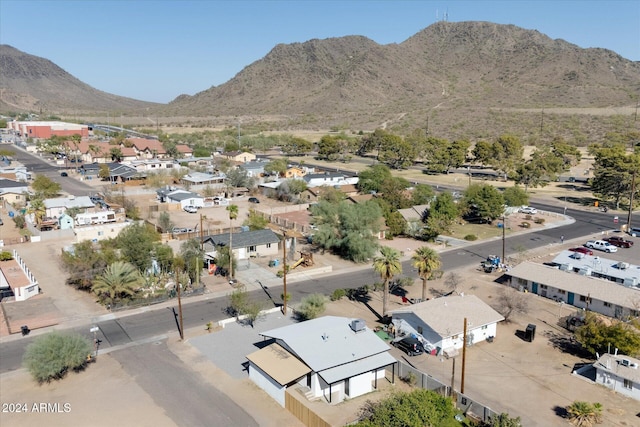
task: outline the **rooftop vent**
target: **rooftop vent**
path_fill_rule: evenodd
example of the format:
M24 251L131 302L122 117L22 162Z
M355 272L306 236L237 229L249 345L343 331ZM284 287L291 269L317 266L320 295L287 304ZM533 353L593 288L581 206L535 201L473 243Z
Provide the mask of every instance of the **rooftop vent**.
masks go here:
M357 333L358 332L364 331L366 327L365 321L362 319L356 319L351 321L350 326L353 331Z

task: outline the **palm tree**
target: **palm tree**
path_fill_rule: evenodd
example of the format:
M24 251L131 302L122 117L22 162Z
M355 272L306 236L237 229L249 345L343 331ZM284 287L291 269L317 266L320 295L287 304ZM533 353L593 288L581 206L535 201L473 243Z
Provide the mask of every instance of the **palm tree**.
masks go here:
M29 206L26 213L33 214L37 226L41 223L46 214L46 207L42 199L37 198L29 201Z
M92 287L92 291L105 301L111 303L119 299L134 295L136 291L143 283L143 279L140 273L134 265L128 262L118 261L109 265L104 271L102 275L95 278Z
M236 219L238 215L238 206L233 204L229 205L225 210L229 211L230 226L229 245L229 257L230 261L229 266L230 270L230 277L234 279L233 262L232 236L232 221Z
M384 283L383 300L383 316L386 316L387 311L389 288L389 281L396 275L402 273L402 266L400 260L400 253L396 250L390 247L382 246L380 249L380 256L374 259L373 264L374 271L379 274Z
M578 427L590 427L601 422L602 412L602 405L599 403L592 403L581 401L575 401L566 408L571 423Z
M432 276L433 272L439 269L441 265L440 255L434 250L428 247L424 246L417 249L412 257L413 265L418 271L418 273L422 280L422 300L426 300L427 280Z

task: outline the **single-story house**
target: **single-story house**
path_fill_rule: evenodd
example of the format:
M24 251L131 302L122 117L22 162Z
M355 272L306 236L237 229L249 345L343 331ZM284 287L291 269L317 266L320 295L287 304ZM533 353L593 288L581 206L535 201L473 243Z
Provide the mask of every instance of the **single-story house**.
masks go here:
M248 162L238 165L238 167L246 171L248 176L258 178L265 174L264 168L267 162L261 161L248 161Z
M240 163L245 163L255 161L257 157L255 154L249 152L243 151L232 151L228 152L224 152L219 155L229 160Z
M27 193L29 188L27 182L21 182L8 179L4 178L0 178L0 200L5 201L11 204L18 202L24 202L25 198L24 194Z
M74 227L74 233L76 237L76 242L81 242L86 240L90 240L95 242L109 239L117 237L120 232L133 223L130 220L125 222L119 222L83 227Z
M625 286L636 287L640 286L640 266L607 258L600 256L590 256L582 253L565 250L560 253L553 259L553 263L563 270L568 271L573 271L582 275L591 276L608 280Z
M326 191L330 188L337 189L345 195L345 199L349 197L357 195L358 191L355 185L351 184L346 185L326 186L310 187L305 190L300 194L300 198L307 203L313 203L318 201Z
M392 366L391 382L395 381L395 358L389 353L390 347L365 325L364 320L333 316L322 317L267 331L260 334L266 339L274 340L274 343L248 355L249 365L249 378L283 406L287 387L298 385L304 388L306 397L311 400L322 398L331 403L340 402L347 398L354 398L376 390L378 386L378 381L387 379L386 368Z
M640 316L640 290L636 287L629 287L614 283L608 280L576 273L571 269L566 271L561 268L548 266L531 262L523 262L504 273L510 277L508 285L522 291L526 291L580 308L591 310L595 312L620 319L634 318Z
M327 172L323 173L308 174L303 177L308 187L329 186L353 184L357 184L357 176L354 183L353 180L341 173L335 172Z
M416 205L409 208L403 209L398 209L398 211L407 222L414 221L422 221L428 211L430 205Z
M254 256L277 256L279 253L278 244L280 240L275 232L269 229L261 229L263 230L245 231L238 233L232 233L231 243L233 252L236 259L241 260L247 259ZM229 246L230 242L230 238L229 233L223 233L221 234L205 236L203 240L205 253L209 259L215 258L217 254L217 248L221 246Z
M467 295L461 294L437 298L391 311L392 319L396 332L396 336L409 335L415 335L425 343L427 349L437 350L433 353L439 353L438 348L450 355L454 355L463 347L464 319L467 318L467 344L471 345L485 340L489 337L496 337L497 323L504 320L503 316L475 295Z
M640 401L640 369L639 371L640 360L625 355L607 354L602 354L593 365L596 371L596 383L601 384L619 393Z
M0 262L0 295L5 296L5 294L13 295L15 301L23 301L34 296L39 294L39 286L38 282L28 268L25 263L15 250L12 251L13 259Z
M132 160L134 161L124 162L128 166L133 168L139 172L143 172L156 171L164 169L169 170L173 169L180 168L180 165L173 159L163 159L151 158L153 159Z
M193 149L187 145L185 144L177 144L176 146L176 150L178 151L180 158L189 158L193 157Z
M44 200L45 210L45 217L56 219L66 212L67 209L74 208L78 208L82 214L88 209L96 207L94 203L89 196L71 196L67 197L46 199Z
M298 178L303 177L306 173L306 172L303 168L293 166L286 169L284 176L284 177L288 179L293 178Z
M158 199L162 202L171 203L177 203L181 205L181 209L187 206L204 207L204 197L196 193L195 193L180 189L174 189L167 191L167 189L162 189L157 191L157 195Z
M202 185L223 184L226 179L226 175L220 172L215 174L211 173L195 172L191 172L180 179L183 184L196 185Z

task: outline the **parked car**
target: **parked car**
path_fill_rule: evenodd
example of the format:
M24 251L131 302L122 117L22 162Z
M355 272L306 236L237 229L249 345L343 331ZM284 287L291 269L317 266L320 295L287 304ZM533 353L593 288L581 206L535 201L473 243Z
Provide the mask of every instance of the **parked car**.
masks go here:
M66 172L61 172L60 176L63 177L68 177L68 173Z
M188 205L184 207L184 211L190 213L197 213L198 209L196 206L190 205Z
M630 248L635 243L622 237L618 236L613 236L603 239L603 240L617 247L626 248Z
M636 237L640 236L640 227L631 227L628 232L632 237Z
M591 240L586 242L584 246L591 249L595 249L609 253L616 252L617 252L617 247L603 240Z
M519 213L530 214L532 215L537 214L537 209L529 206L522 206L518 211Z
M418 355L424 353L424 348L421 342L417 338L409 336L410 337L405 337L400 340L392 342L392 346L393 345L406 353L410 356Z
M593 255L594 253L592 250L585 247L574 247L567 250L571 251L585 254L586 255Z
M247 200L251 203L260 203L259 199L255 197L251 197Z

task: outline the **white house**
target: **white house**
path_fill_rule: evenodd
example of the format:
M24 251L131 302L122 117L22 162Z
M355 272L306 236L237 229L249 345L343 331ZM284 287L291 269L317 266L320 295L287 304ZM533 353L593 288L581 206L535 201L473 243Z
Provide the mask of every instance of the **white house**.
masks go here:
M352 184L356 185L358 181L358 177L348 177L342 173L336 172L328 172L324 173L308 174L301 178L306 182L308 187L329 186L339 186Z
M305 386L306 396L311 400L322 398L331 403L341 402L346 398L354 398L378 389L378 381L387 380L386 368L390 366L395 367L396 360L389 354L390 347L371 330L367 328L363 320L332 316L326 316L260 333L267 339L275 339L274 343L247 356L249 360L249 378L283 406L286 388L295 385ZM393 367L391 382L395 380L395 371Z
M396 336L409 335L414 335L426 342L426 349L439 349L450 355L454 355L463 347L464 327L464 319L467 318L467 344L471 345L485 340L489 337L496 337L497 324L505 318L476 296L463 294L433 299L399 309L391 311L392 319L396 332Z
M569 266L552 267L531 262L523 262L505 273L510 276L509 285L522 291L526 291L580 308L589 310L620 319L634 318L640 316L640 289L636 286L625 286L606 279L576 273Z
M232 234L232 251L237 260L243 260L255 256L276 256L280 253L278 248L279 238L271 229L261 229L263 230L246 231ZM222 246L229 246L230 241L228 232L220 234L205 236L203 240L205 254L208 258L212 259L216 257L218 248Z
M77 243L87 240L96 241L104 240L117 237L120 232L133 223L128 221L126 222L119 222L99 225L95 225L84 227L77 227L73 228Z
M604 354L592 365L596 370L596 382L617 392L640 401L640 371L638 367L640 364L640 360L628 356L622 355Z
M204 197L196 193L190 192L186 190L178 189L163 189L157 191L157 198L162 202L178 204L183 208L187 206L204 207Z
M8 290L12 292L8 294L13 296L15 301L23 301L39 294L39 286L38 282L28 268L18 253L14 250L12 259L0 262L0 292L3 296Z
M78 208L81 212L85 212L87 209L96 207L94 203L89 196L70 196L68 197L45 199L44 203L46 211L45 216L47 217L56 219L66 212L67 209L72 208Z

